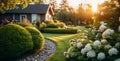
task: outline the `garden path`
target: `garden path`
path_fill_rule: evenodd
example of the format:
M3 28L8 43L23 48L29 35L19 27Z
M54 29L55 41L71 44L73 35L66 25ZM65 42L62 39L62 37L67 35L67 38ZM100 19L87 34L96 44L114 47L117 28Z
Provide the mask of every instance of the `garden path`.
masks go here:
M45 49L44 47L43 51L39 52L38 54L34 54L26 57L19 60L17 61L45 61L50 55L56 51L56 44L53 42L47 39L45 39Z

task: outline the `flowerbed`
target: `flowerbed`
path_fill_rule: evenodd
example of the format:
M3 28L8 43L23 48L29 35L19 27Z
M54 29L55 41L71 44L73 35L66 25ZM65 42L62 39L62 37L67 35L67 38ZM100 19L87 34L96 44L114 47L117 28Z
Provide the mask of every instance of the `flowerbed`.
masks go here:
M84 33L82 33L82 35L83 37L78 38L80 39L73 39L69 41L71 42L69 42L71 46L70 47L67 51L64 52L64 56L69 60L67 61L120 61L120 52L119 54L120 50L120 34L118 34L113 30L109 28L106 27L107 24L103 22L101 22L101 25L98 30L95 28L90 29Z

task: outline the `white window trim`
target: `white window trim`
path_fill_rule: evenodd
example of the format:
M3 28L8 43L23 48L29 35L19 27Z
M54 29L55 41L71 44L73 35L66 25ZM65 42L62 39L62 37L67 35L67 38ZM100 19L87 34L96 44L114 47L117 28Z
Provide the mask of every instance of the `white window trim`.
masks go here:
M26 16L24 17L27 18L27 15L26 14L22 14L21 16L20 14L20 22L22 22L22 16Z
M15 14L13 14L13 19L15 22Z

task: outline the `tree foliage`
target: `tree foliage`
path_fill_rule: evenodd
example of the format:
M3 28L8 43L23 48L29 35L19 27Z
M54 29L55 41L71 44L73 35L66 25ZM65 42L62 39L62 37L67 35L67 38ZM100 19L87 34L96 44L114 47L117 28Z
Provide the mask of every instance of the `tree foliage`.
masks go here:
M17 5L19 4L23 6L23 8L27 7L29 4L30 3L35 2L33 3L38 3L40 1L38 0L0 0L0 13L3 13L7 10L17 9L18 8Z
M68 1L66 0L61 0L60 8L62 9L66 9L70 6L68 6Z
M113 28L115 30L117 30L120 23L118 19L119 19L120 15L120 1L118 0L110 0L112 1L107 1L100 5L99 6L99 12L94 16L96 17L98 22L103 21L107 22L109 26Z
M53 10L55 11L56 7L57 7L57 3L56 0L50 0L50 5L51 5Z
M74 13L70 11L68 11L64 9L65 10L60 10L60 11L56 13L54 18L63 22L67 22L68 21L73 22L71 21L75 22L72 20L76 19L74 17Z
M78 20L81 20L79 21L84 22L84 24L88 24L92 22L92 18L93 14L91 6L89 4L85 5L89 8L84 8L82 4L80 4L76 12L78 13L76 13Z

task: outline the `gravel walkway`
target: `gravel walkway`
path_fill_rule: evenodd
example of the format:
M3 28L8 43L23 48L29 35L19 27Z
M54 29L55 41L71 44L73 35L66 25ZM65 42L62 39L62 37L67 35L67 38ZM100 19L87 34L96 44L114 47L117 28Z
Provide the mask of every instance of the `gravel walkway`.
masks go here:
M45 46L44 50L35 55L32 55L19 60L17 61L45 61L51 54L55 52L56 48L56 47L55 43L51 41L46 39L45 42Z

